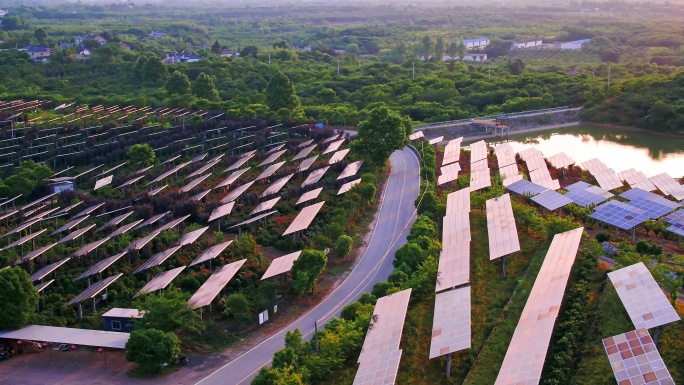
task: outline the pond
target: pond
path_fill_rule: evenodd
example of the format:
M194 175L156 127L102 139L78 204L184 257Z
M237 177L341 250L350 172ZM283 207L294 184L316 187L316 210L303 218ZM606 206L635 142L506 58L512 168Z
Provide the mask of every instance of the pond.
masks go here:
M589 125L583 125L535 132L510 135L508 141L517 153L527 148L535 147L547 157L554 155L562 151L575 160L577 165L596 157L617 173L632 168L644 173L649 177L665 172L674 177L679 178L684 176L684 138L656 135L652 133L640 131L632 131L616 128L611 128Z

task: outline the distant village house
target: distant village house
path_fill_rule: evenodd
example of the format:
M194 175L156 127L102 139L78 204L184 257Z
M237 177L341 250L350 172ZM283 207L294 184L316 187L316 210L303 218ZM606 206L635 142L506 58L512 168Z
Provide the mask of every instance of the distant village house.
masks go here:
M164 64L185 63L191 63L200 61L203 58L191 52L182 51L180 52L167 52L166 57L163 61Z
M519 42L514 42L511 48L511 50L522 49L527 49L532 48L539 47L542 45L542 41L540 38L539 40L535 40Z
M81 45L82 45L84 40L93 40L97 41L100 45L103 45L107 43L106 39L99 35L92 34L88 34L90 35L76 36L74 40L76 44Z
M560 43L560 49L563 50L573 50L577 51L582 50L584 44L588 43L591 39L582 39L584 40L579 40L570 42Z
M473 53L469 53L464 56L463 60L465 61L469 61L482 62L486 61L488 57L487 54Z
M151 32L150 32L149 36L156 39L156 38L160 38L166 36L166 33L161 31L153 31Z
M234 56L234 54L232 50L226 49L224 49L220 51L219 55L222 57L227 57L229 58Z
M120 44L119 45L124 49L130 51L132 47L132 46L122 41L118 43Z
M36 60L42 60L51 56L53 50L39 45L30 45L17 50L27 52L31 59Z
M463 44L464 44L466 49L480 49L484 48L488 46L490 42L490 39L486 38L480 38L476 39L469 39L463 40Z

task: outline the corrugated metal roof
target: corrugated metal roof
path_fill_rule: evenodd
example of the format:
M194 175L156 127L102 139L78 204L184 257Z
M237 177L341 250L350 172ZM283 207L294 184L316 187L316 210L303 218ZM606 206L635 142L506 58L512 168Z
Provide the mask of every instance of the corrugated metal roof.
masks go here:
M144 312L143 310L127 308L113 308L102 315L102 317L130 318L142 318Z
M21 329L12 331L4 331L0 332L0 338L29 340L38 341L44 341L80 345L111 348L118 349L125 349L125 345L131 335L128 333L70 328L35 325L30 325Z

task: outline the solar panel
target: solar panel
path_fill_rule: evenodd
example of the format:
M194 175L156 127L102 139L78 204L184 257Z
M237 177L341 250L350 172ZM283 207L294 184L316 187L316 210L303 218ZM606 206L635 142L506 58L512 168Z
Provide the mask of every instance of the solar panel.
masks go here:
M192 201L199 201L202 199L212 191L210 190L204 190L206 191L202 191L197 194L193 195L190 199Z
M238 157L241 158L249 158L255 155L256 154L256 150L252 150L252 151L247 152L239 155Z
M655 185L651 182L645 174L632 168L621 172L617 174L620 179L626 181L632 188L636 187L646 191L652 191L656 189Z
M538 151L534 150L537 152L532 152L528 154L525 160L529 172L541 168L548 168L542 154Z
M470 169L471 167L471 172L483 170L489 168L488 163L489 162L485 159L486 160L482 160L472 163L471 162Z
M138 239L132 242L127 249L128 250L139 250L143 248L144 246L161 233L161 231L157 230L153 230L151 233L144 237Z
M316 148L316 145L312 145L301 150L293 157L291 161L294 161L305 158L306 157Z
M552 178L546 165L531 171L529 173L531 181L536 184L544 187L548 189L554 190L560 188L560 185L558 181L553 179Z
M98 180L95 183L94 190L97 190L107 185L111 184L113 179L113 175L110 175L106 177Z
M464 240L460 242L452 242L447 245L443 245L439 260L435 291L438 292L458 286L469 282L470 258L470 241Z
M661 203L646 199L633 199L626 204L640 209L644 211L647 218L655 219L665 215L677 208L667 207L670 205L664 205ZM661 199L665 198L660 197Z
M190 164L192 163L190 162L186 162L181 164L180 164L169 170L163 173L156 178L152 181L146 184L146 186L149 185L159 182L164 179L173 174L177 172L181 169Z
M496 381L495 385L512 384L539 384L545 359L556 319L558 315L567 283L577 252L582 235L583 227L555 235L528 298L508 348Z
M251 168L249 167L248 167L244 169L237 170L230 174L227 178L222 181L216 186L215 185L214 189L222 188L228 186L229 186L238 180L240 176L241 176L247 171Z
M507 189L516 193L520 195L530 195L534 196L548 190L546 187L538 185L526 180L522 179L506 186Z
M568 191L579 190L584 190L588 188L594 186L583 181L579 181L575 183L567 186L564 189Z
M670 232L671 232L680 236L684 236L684 222L678 222L667 228L665 229Z
M286 153L287 150L283 150L273 153L258 165L260 167L272 163L285 153Z
M165 224L158 229L159 232L161 232L172 228L178 225L184 221L191 216L189 213L188 215L175 219Z
M109 173L125 165L128 162L124 162L120 164L113 167L102 172L97 175L96 176L96 177L99 176Z
M221 204L225 204L236 200L252 185L256 181L253 181L246 183L232 190L225 196L220 201Z
M349 191L355 186L361 183L361 179L359 177L359 179L343 184L337 194L338 195L344 194L345 193Z
M453 163L458 162L460 158L461 144L463 137L462 137L449 141L445 147L442 165L443 166Z
M623 187L622 183L615 173L610 169L603 169L593 172L592 175L594 176L601 187L606 190L612 190L618 188Z
M294 261L301 255L301 250L293 253L274 259L260 280L263 280L283 273L288 272L292 269Z
M670 176L666 173L661 173L648 179L662 192L666 195L670 195L679 201L684 200L684 187L677 182Z
M142 175L135 177L125 182L121 185L115 188L118 189L122 188L133 184L141 179L145 177L145 175Z
M617 227L624 230L629 230L648 219L648 215L644 215L644 211L635 207L628 205L618 201L610 201L596 207L596 211L589 216L600 221Z
M92 229L97 225L93 224L92 224L80 229L79 229L60 239L57 243L60 244L70 241L75 239Z
M588 170L592 175L596 172L603 170L609 169L605 164L598 159L594 158L589 160L582 163L581 164L584 168Z
M50 234L49 235L49 236L53 236L59 234L72 228L76 226L85 220L88 219L89 215L87 215L72 220L59 228Z
M285 161L271 165L263 171L260 175L256 177L254 181L257 181L268 178L274 174L284 163L285 165Z
M450 214L463 211L470 212L470 193L468 189L462 189L451 193L447 195L446 214Z
M152 190L148 192L148 196L154 196L156 195L167 187L168 187L168 185L164 185L160 187Z
M490 260L495 259L520 250L518 235L509 194L503 195L486 201L486 211L489 240Z
M59 207L54 207L56 208L49 209L38 213L33 215L23 223L35 221L43 218L55 211L59 209Z
M221 267L217 269L197 291L188 301L191 308L197 308L209 305L225 286L233 277L245 262L246 258Z
M258 215L235 225L230 227L231 229L234 228L243 226L257 221L267 217L274 214L278 212L279 211L275 210L262 214Z
M83 210L77 214L72 217L74 218L78 218L78 217L90 214L98 209L104 205L104 202L89 207Z
M353 385L391 385L395 384L397 374L402 353L402 350L397 350L377 356L370 357L367 361L361 363L354 378Z
M95 231L99 231L109 227L113 227L117 225L133 214L133 210L129 212L125 213L114 218L113 218Z
M337 179L338 180L353 176L357 174L361 167L363 163L363 159L358 161L354 162L348 164Z
M210 222L214 220L222 217L231 213L233 208L235 204L235 201L231 201L218 207L213 210L208 220L208 222Z
M652 197L659 196L659 195L653 193L639 188L633 188L624 192L619 195L622 198L630 200L639 199L648 199Z
M297 204L303 203L313 199L316 199L322 191L324 189L321 187L314 190L312 190L303 194L296 203Z
M31 281L37 281L41 280L53 272L58 268L70 260L70 256L66 258L61 260L45 266L30 276Z
M76 281L97 274L101 273L116 262L125 255L126 255L128 251L124 251L124 252L111 256L105 259L99 261L75 279L73 280Z
M680 320L679 316L648 269L642 262L608 273L609 278L613 284L631 320L637 329L642 328L653 328Z
M530 198L536 203L542 206L547 209L552 211L562 207L568 204L572 203L572 200L561 194L553 190L547 190Z
M65 306L70 306L93 298L98 295L101 291L105 289L124 274L120 273L117 275L108 277L91 285L82 292L68 302Z
M39 219L35 219L37 220L31 220L23 223L19 225L10 231L0 236L0 238L4 238L4 237L12 235L16 233L20 233L23 230L30 227L39 221Z
M438 294L435 296L435 305L431 340L429 356L430 359L454 352L470 348L471 346L471 287L465 287Z
M552 166L557 169L567 167L575 163L575 161L571 159L568 155L563 152L562 152L549 157L548 159Z
M445 246L454 243L471 242L471 234L469 212L467 211L461 211L455 213L449 214L443 217L442 240L442 245Z
M186 175L186 179L188 178L192 178L200 175L204 173L209 170L216 165L216 162L208 162L208 163L198 169L187 176Z
M313 139L310 139L306 141L298 145L297 144L297 148L302 148L308 146L313 143Z
M576 189L569 192L564 196L570 199L576 204L585 207L598 204L608 199L592 193L591 193L586 190L580 189Z
M234 241L230 240L221 244L215 245L211 247L206 250L191 263L188 267L191 267L217 257L221 253Z
M444 184L458 179L458 174L461 170L460 163L453 163L446 166L441 167L440 171L440 175L438 178L438 185L442 185ZM486 162L484 161L479 163L485 163L486 167Z
M278 193L287 183L294 175L294 173L293 173L279 179L269 186L260 196L260 198L261 198Z
M393 352L398 351L408 304L412 290L410 288L405 290L387 295L378 299L376 303L367 333L357 362L362 363L372 360L372 358Z
M430 145L434 145L439 143L443 141L444 140L444 136L440 136L429 140L428 142Z
M185 265L177 268L160 273L147 283L134 297L135 298L143 294L154 292L166 288L171 282L174 279L185 269Z
M254 208L250 214L251 215L252 215L265 211L272 209L277 203L281 198L282 197L277 197L270 200L261 203Z
M325 202L323 201L303 208L282 235L287 235L299 231L306 230L320 210Z
M470 160L471 164L479 161L487 159L487 144L483 141L480 141L470 144L470 148L471 154Z
M301 163L297 168L297 172L302 172L308 170L314 163L317 159L319 155L315 155L315 156L308 158L301 162Z
M271 154L276 152L282 149L285 145L285 143L282 143L270 149L265 153L267 154Z
M330 167L331 166L328 166L312 171L306 179L302 184L301 186L302 188L317 183L324 175Z
M53 280L47 281L39 284L35 286L35 288L38 293L42 292L45 288L54 282L54 278Z
M612 369L618 384L623 385L650 384L675 384L647 329L642 328L612 337L607 338L602 341Z
M500 165L499 169L499 173L503 178L505 180L509 178L515 178L519 176L520 172L516 163L514 163L501 167Z
M339 138L340 134L336 134L334 135L329 137L325 139L321 142L321 144L325 144L333 141Z
M142 223L132 230L136 230L155 223L165 216L170 213L170 211L166 211L166 212L156 215L146 220Z
M331 143L326 150L323 151L322 155L325 155L329 153L337 151L344 142L346 140L342 139Z
M18 246L22 245L27 242L42 234L44 232L48 230L46 229L42 229L42 230L35 232L29 234L23 237L22 237L15 241L0 249L0 251L2 251Z
M210 176L211 176L211 174L207 174L202 176L201 176L193 180L179 190L179 193L186 193L190 191L201 183Z
M80 257L88 254L109 240L110 238L111 237L107 236L106 237L96 241L90 243L84 246L73 254L73 257Z
M154 255L133 272L135 274L141 272L150 268L159 266L169 258L177 251L179 250L181 246L176 246L163 251L158 253Z
M57 215L69 212L69 211L83 203L83 201L79 201L71 205L56 212L54 215ZM6 203L5 201L4 203Z
M345 150L340 150L335 152L331 157L328 162L329 166L340 161L343 160L350 151L350 149L343 149Z
M183 234L179 241L179 246L183 246L191 244L195 242L209 227L208 226Z
M46 245L30 252L14 262L15 265L22 263L31 261L53 247L57 245L57 243L53 243L53 244Z
M191 163L196 163L204 159L208 155L206 152L195 157L191 160Z
M409 135L409 137L408 137L410 141L416 140L422 138L424 138L424 134L422 131L418 131Z
M662 219L666 222L672 224L681 223L679 222L684 222L684 210L679 210L668 215L663 218Z
M489 169L484 169L476 171L470 173L470 191L476 191L481 189L487 187L491 186L490 171Z
M223 171L226 172L231 171L239 168L250 160L254 155L254 154L248 156L239 158L238 160L226 169Z

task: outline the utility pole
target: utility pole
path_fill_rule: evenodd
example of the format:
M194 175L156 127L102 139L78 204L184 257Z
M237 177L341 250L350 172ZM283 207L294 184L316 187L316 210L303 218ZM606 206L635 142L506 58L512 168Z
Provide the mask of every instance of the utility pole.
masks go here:
M337 74L339 77L340 73L340 62L338 58L337 63Z
M268 63L270 66L271 62L271 55L269 52L268 57Z
M412 64L412 79L415 79L415 61L413 61Z
M607 85L609 89L610 88L611 74L611 68L609 65L608 70L608 81Z
M491 63L489 63L488 70L488 79L491 79Z

